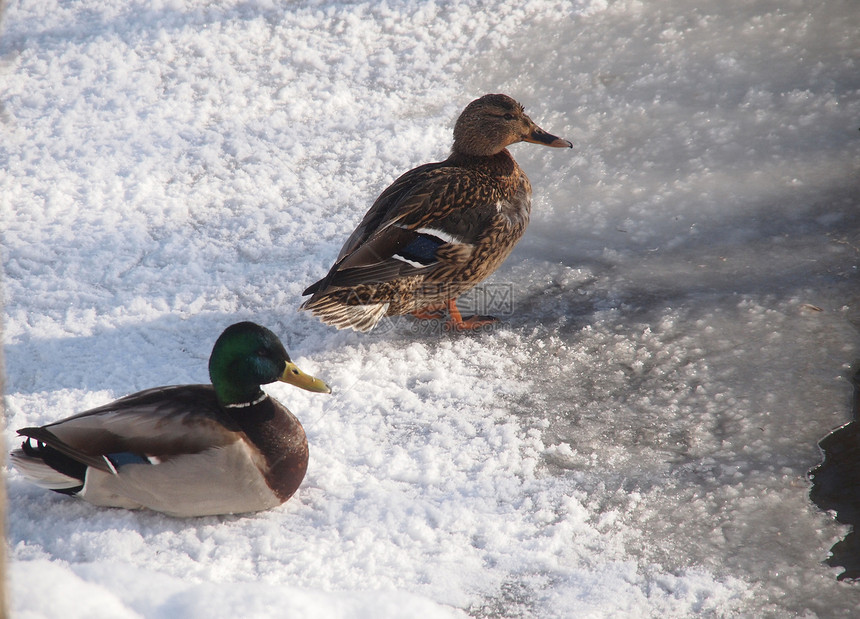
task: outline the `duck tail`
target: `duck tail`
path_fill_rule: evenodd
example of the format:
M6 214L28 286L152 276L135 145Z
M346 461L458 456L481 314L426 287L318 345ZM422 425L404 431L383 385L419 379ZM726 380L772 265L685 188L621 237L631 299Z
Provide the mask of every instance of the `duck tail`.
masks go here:
M349 328L362 332L367 332L374 328L385 315L390 303L348 304L331 295L313 296L300 306L301 310L309 311L323 322L339 329Z
M30 482L40 487L65 494L75 494L82 489L86 474L87 466L72 459L49 446L39 443L34 447L28 440L23 443L21 448L13 450L10 454L10 464Z

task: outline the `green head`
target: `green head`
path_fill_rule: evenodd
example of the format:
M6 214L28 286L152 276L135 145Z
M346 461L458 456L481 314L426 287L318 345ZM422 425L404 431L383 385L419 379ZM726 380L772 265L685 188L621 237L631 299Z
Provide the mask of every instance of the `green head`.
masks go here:
M331 389L322 381L304 373L292 363L284 347L277 336L270 330L251 322L242 322L230 326L220 335L215 344L209 362L209 375L221 405L234 405L252 402L262 395L261 385L279 381L289 383L310 391L330 393Z

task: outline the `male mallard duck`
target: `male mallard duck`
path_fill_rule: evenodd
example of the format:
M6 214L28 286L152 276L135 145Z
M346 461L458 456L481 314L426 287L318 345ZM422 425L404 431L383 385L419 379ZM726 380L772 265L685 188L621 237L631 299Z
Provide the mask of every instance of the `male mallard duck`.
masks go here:
M456 298L489 276L500 266L523 234L530 218L531 186L526 176L505 147L523 141L554 147L572 147L572 143L545 132L528 117L519 103L504 94L488 94L470 103L455 122L452 152L445 161L423 165L404 174L380 195L345 244L328 274L303 292L312 296L300 306L334 327L370 331L383 317L411 313L427 318L447 307L450 316L449 327L457 329L475 328L496 320L490 317L473 317L464 320L457 309Z
M273 508L293 496L306 472L309 457L306 435L297 417L261 390L260 385L280 380L310 391L330 393L330 388L322 381L299 371L275 333L250 321L229 326L216 341L208 365L212 385L167 386L146 390L48 425L17 430L27 438L11 455L12 464L29 480L45 488L80 497L95 505L135 509L144 507L178 517L250 512Z

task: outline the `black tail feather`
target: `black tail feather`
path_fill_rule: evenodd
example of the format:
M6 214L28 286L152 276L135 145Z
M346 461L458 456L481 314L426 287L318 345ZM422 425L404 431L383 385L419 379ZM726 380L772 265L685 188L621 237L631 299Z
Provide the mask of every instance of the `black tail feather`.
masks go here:
M38 441L36 442L36 446L33 446L29 438L22 443L22 450L28 456L40 459L46 464L55 470L63 474L81 481L81 485L76 487L61 489L55 489L54 491L62 494L73 495L82 490L85 479L87 466L65 455L54 448Z

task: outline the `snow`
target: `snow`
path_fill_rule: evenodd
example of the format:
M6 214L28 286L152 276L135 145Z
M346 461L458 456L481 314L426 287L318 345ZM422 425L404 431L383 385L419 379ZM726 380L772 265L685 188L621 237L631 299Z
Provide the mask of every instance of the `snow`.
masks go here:
M3 19L0 52L2 142L0 146L7 444L15 445L15 428L48 422L150 386L207 381L206 361L217 334L234 321L252 319L278 332L300 367L333 385L330 398L277 385L266 388L303 419L312 451L308 476L296 496L278 509L254 515L177 520L155 513L102 509L27 485L13 470L7 476L12 611L15 617L377 617L854 616L857 590L822 563L847 528L809 502L807 471L821 460L816 441L851 417L850 368L860 356L860 84L857 10L852 0L705 3L620 1L356 2L10 0ZM512 94L544 129L574 142L573 152L520 144L511 148L536 191L531 228L504 266L462 305L495 311L504 321L492 332L452 336L404 318L367 335L334 331L297 310L303 288L324 274L350 231L386 184L414 165L446 157L456 116L468 102L488 91Z

